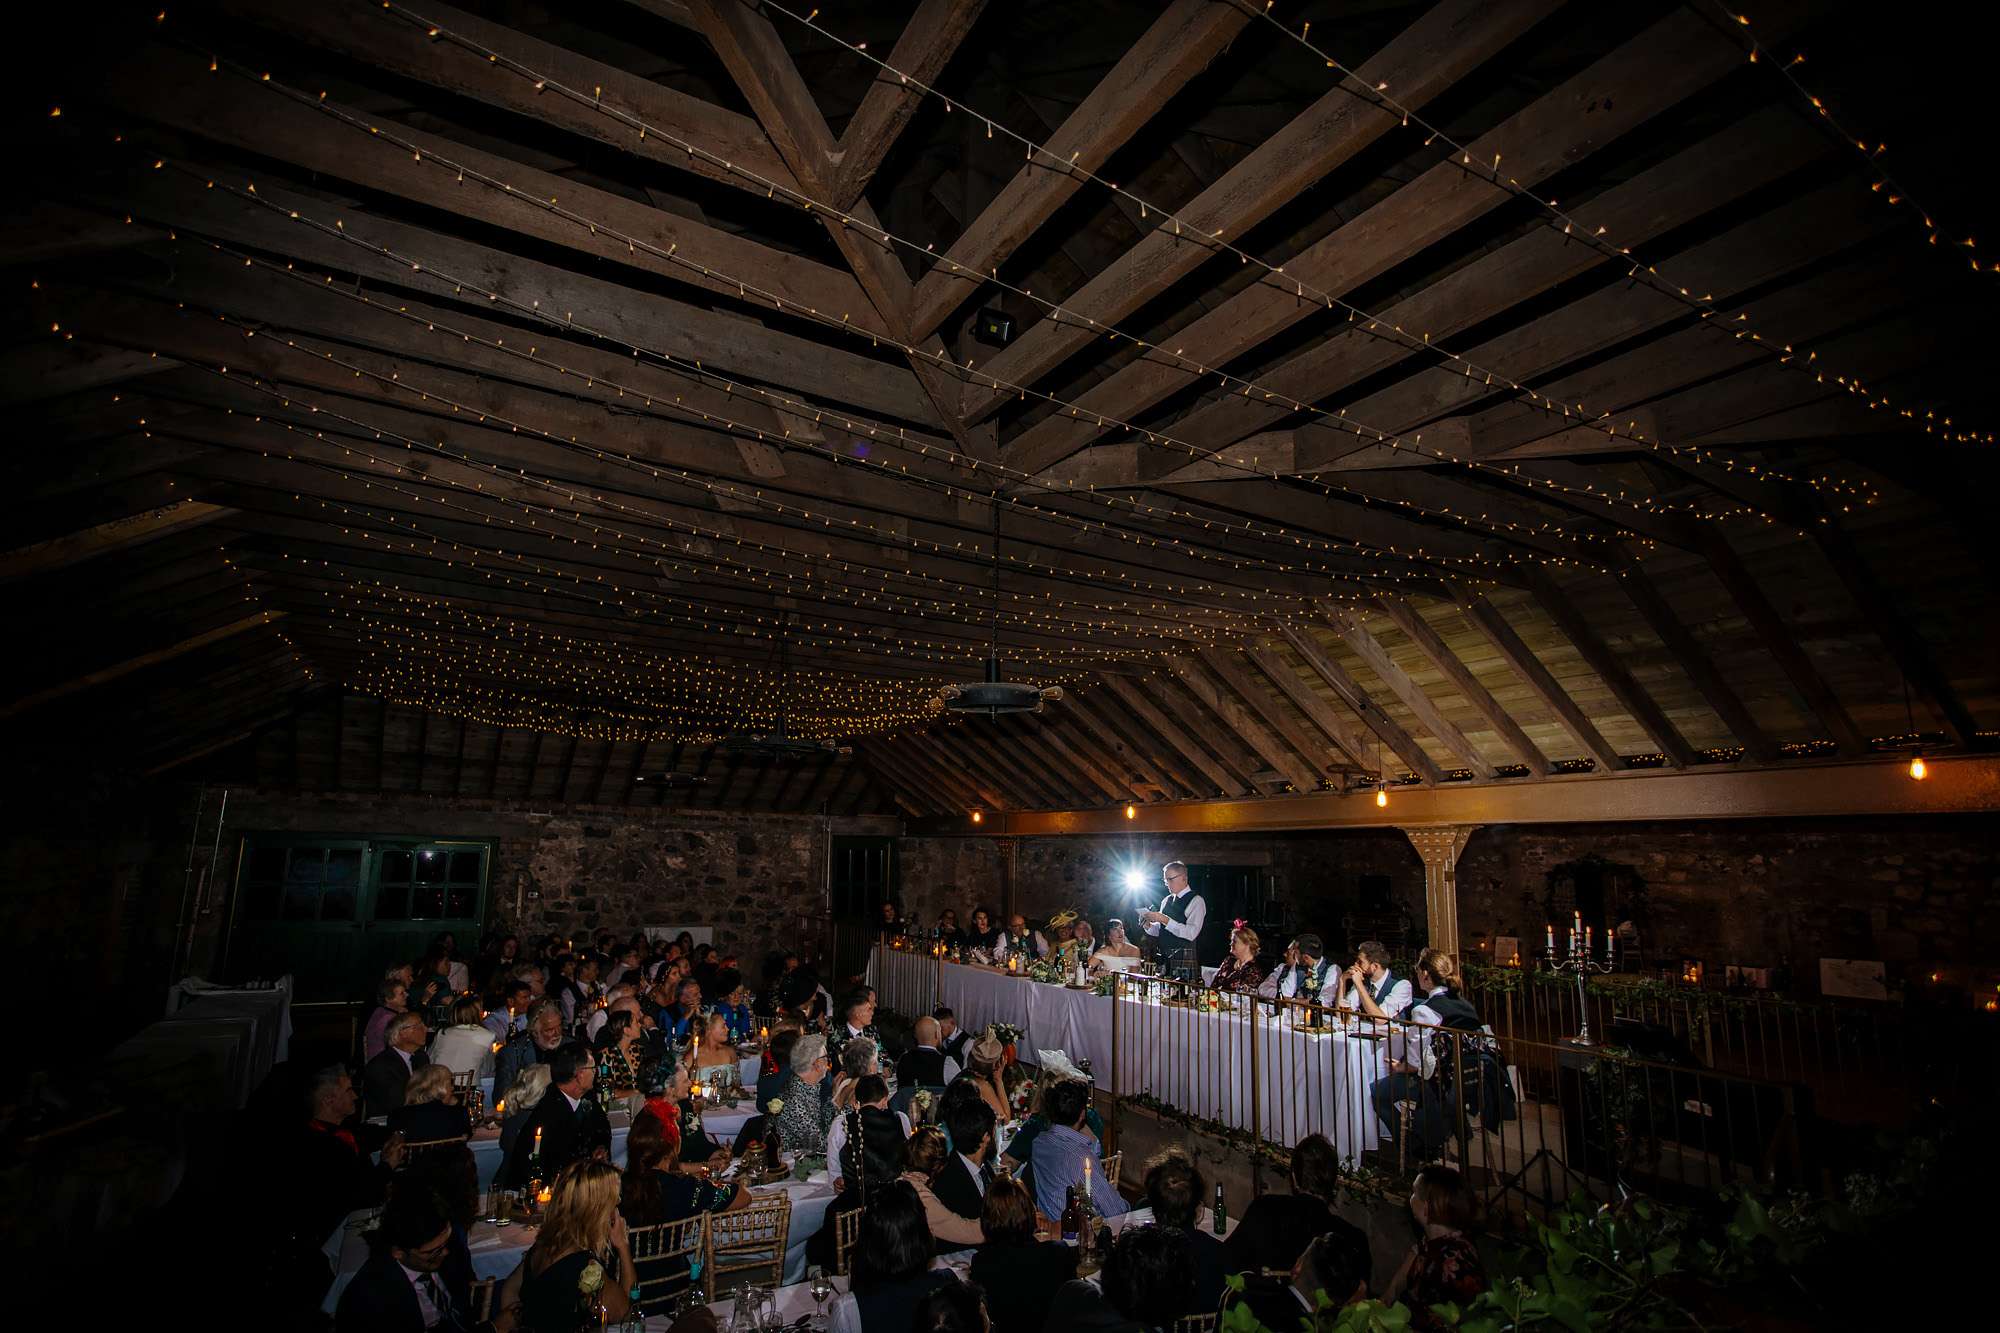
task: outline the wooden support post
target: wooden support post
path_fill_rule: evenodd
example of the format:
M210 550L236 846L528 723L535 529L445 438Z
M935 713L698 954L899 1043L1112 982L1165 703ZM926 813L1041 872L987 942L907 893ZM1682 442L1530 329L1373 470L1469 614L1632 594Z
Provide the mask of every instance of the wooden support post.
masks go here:
M1402 828L1423 862L1426 891L1426 911L1430 946L1449 953L1459 959L1458 909L1456 887L1456 864L1469 838L1478 825L1463 824Z

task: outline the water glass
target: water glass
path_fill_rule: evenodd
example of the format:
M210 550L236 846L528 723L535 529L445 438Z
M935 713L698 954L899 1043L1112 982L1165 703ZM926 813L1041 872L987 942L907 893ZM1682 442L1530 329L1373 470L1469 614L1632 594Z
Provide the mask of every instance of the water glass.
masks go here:
M831 1280L823 1267L815 1265L808 1269L808 1291L818 1309L812 1327L820 1333L825 1333L829 1326L826 1309L828 1300L834 1295L835 1289Z

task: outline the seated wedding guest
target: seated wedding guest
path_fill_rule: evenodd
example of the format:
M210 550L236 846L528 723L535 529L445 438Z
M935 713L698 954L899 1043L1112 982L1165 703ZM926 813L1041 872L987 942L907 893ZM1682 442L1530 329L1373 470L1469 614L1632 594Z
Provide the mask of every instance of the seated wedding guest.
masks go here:
M975 1222L981 1217L986 1193L994 1179L992 1161L995 1154L995 1118L983 1100L960 1099L945 1110L943 1126L954 1152L932 1181L933 1192L944 1205L960 1217Z
M734 1071L739 1067L740 1060L730 1035L727 1021L721 1009L709 1011L699 1031L700 1042L696 1064L697 1077L710 1069L725 1068Z
M757 1006L761 1015L776 1016L785 1005L785 993L793 976L801 966L800 956L794 953L782 953L769 956L764 967L764 984Z
M630 1001L635 1012L639 1007L636 997L636 987L628 984L621 984L605 989L603 1006L593 1010L583 1024L582 1033L583 1038L594 1045L611 1011L619 1006L621 1001Z
M500 1091L496 1083L496 1113L501 1116L500 1148L503 1162L512 1154L513 1146L522 1126L531 1118L531 1114L548 1091L550 1084L550 1065L534 1064L526 1068L506 1090Z
M1113 918L1107 922L1107 932L1104 944L1090 956L1089 966L1092 973L1121 972L1133 968L1141 956L1141 950L1129 941L1124 923L1119 919Z
M740 1210L751 1203L749 1191L741 1181L732 1186L714 1183L704 1171L682 1169L679 1143L656 1117L643 1115L634 1120L627 1141L627 1158L618 1208L629 1229L678 1221L703 1214ZM683 1276L689 1268L686 1259L676 1256L641 1260L632 1283ZM649 1294L649 1301L666 1301L684 1289L684 1284L672 1284Z
M642 950L636 945L628 945L612 954L616 961L603 980L608 991L622 983L633 983L636 992Z
M535 1000L539 1000L546 995L548 976L547 969L532 960L520 964L516 967L513 974L515 978L529 983Z
M1076 936L1077 913L1071 909L1066 909L1053 914L1048 921L1048 929L1052 932L1051 947L1046 957L1049 961L1062 969L1066 974L1075 972L1078 957L1088 957L1080 948Z
M387 1127L391 1133L400 1133L407 1142L418 1142L470 1135L470 1126L467 1109L458 1102L450 1069L434 1063L413 1073L405 1086L402 1104L387 1112Z
M1291 1193L1268 1190L1253 1198L1224 1242L1225 1272L1289 1270L1307 1239L1332 1231L1353 1232L1366 1248L1366 1236L1332 1212L1331 1207L1338 1185L1338 1159L1334 1147L1324 1134L1314 1133L1300 1140L1292 1150L1289 1169Z
M1100 949L1094 933L1094 928L1088 918L1079 916L1073 927L1073 938L1076 956L1082 958L1087 966L1090 960Z
M491 989L520 963L520 941L516 935L508 934L501 937L489 947L483 950L471 968L471 980L474 987L483 991Z
M825 1148L826 1137L833 1115L830 1099L822 1093L821 1086L829 1071L825 1039L816 1035L799 1037L790 1054L790 1074L777 1097L766 1103L764 1108L774 1119L777 1130L786 1148L796 1153L822 1153Z
M984 1240L976 1216L969 1219L947 1207L934 1191L934 1181L949 1163L955 1166L951 1150L942 1131L926 1125L914 1131L904 1146L901 1180L915 1191L923 1207L926 1229L934 1238L940 1252L950 1252L978 1245Z
M765 1050L762 1069L756 1084L756 1105L761 1111L771 1100L780 1096L783 1086L789 1080L791 1052L803 1034L795 1026L781 1026L774 1029Z
M607 1020L599 1033L593 1049L609 1070L609 1085L605 1091L607 1095L624 1095L641 1089L646 1085L649 1059L644 1044L644 1034L636 1005L627 999L630 1008L607 1012Z
M471 1297L473 1273L465 1236L426 1191L399 1188L384 1210L371 1241L370 1256L354 1274L340 1296L334 1320L335 1333L424 1333L425 1329L468 1330L473 1328Z
M1343 1006L1379 1019L1400 1017L1413 1003L1414 991L1410 981L1394 977L1388 967L1389 956L1385 945L1372 939L1357 946L1357 961L1342 974Z
M1230 935L1229 953L1213 976L1209 986L1217 992L1254 993L1263 979L1263 970L1256 958L1260 944L1259 936L1241 919L1237 919Z
M1089 1078L1069 1060L1065 1052L1038 1052L1041 1062L1036 1088L1029 1100L1029 1109L1009 1144L1006 1157L1016 1170L1029 1161L1034 1141L1051 1123L1044 1109L1050 1089L1063 1082L1073 1082L1081 1086L1087 1102L1095 1089ZM1084 1128L1101 1143L1104 1136L1104 1123L1095 1106L1091 1105L1086 1109Z
M988 1310L985 1293L973 1282L961 1281L941 1285L923 1298L916 1308L908 1333L992 1333L994 1326Z
M853 1255L854 1269L851 1281L862 1333L910 1333L917 1306L936 1288L959 1281L950 1270L931 1268L936 1242L926 1221L923 1201L906 1177L883 1186L869 1205Z
M1350 1228L1301 1238L1302 1249L1293 1263L1280 1271L1284 1274L1246 1273L1243 1293L1230 1298L1229 1305L1245 1304L1266 1329L1296 1329L1318 1309L1318 1293L1324 1292L1335 1309L1367 1300L1371 1257L1365 1236L1357 1228Z
M525 1032L507 1043L495 1058L495 1088L511 1085L528 1066L548 1062L564 1041L564 1027L560 1008L553 1000L541 1000L529 1011Z
M727 1168L729 1151L709 1135L691 1095L691 1079L688 1067L669 1049L651 1072L651 1083L641 1116L650 1116L660 1121L667 1135L678 1143L680 1160L691 1169L698 1164L718 1170Z
M697 1032L702 1010L702 990L699 982L689 979L681 982L675 991L676 1001L662 1010L656 1020L670 1044L678 1046L686 1042Z
M903 934L903 924L899 910L893 901L886 900L879 905L875 929L877 936L892 938Z
M453 993L450 977L451 960L449 954L434 946L420 961L416 970L417 979L410 1006L429 1019L441 1004L449 1001Z
M1194 1311L1210 1311L1218 1305L1225 1289L1224 1277L1228 1271L1223 1242L1210 1231L1197 1226L1207 1183L1186 1149L1173 1145L1150 1160L1144 1181L1144 1195L1155 1225L1180 1229L1188 1238L1194 1270Z
M431 1062L452 1072L483 1077L491 1073L494 1060L494 1036L482 1021L482 1009L477 1000L467 998L457 1001L451 1012L452 1025L439 1032L433 1040L429 1053Z
M621 1320L628 1313L635 1268L630 1252L625 1219L619 1214L620 1176L607 1162L584 1160L570 1163L557 1177L533 1246L506 1282L496 1304L502 1311L519 1304L517 1328L522 1333L575 1333L580 1328ZM601 1305L602 1317L593 1312Z
M979 1219L983 1240L972 1261L968 1277L988 1293L989 1309L995 1333L1042 1333L1056 1289L1077 1276L1078 1250L1057 1240L1036 1240L1037 1219L1034 1201L1026 1186L1011 1177L997 1177L987 1189Z
M874 1022L876 1003L872 990L858 989L849 995L843 1003L840 1026L829 1040L830 1051L837 1055L839 1049L854 1039L867 1039L879 1047L880 1037Z
M936 1044L946 1057L962 1065L972 1039L971 1035L958 1026L953 1009L940 1005L932 1011L931 1017L937 1021L939 1037Z
M1016 913L1009 920L1007 928L1007 948L1010 954L1022 954L1031 959L1039 959L1047 956L1050 948L1049 940L1040 931L1031 929L1024 914Z
M830 1173L841 1183L836 1188L846 1189L847 1159L846 1147L856 1121L863 1136L862 1164L867 1175L876 1180L893 1177L895 1170L885 1177L878 1171L866 1169L870 1160L879 1165L899 1165L903 1142L909 1138L913 1129L906 1114L888 1110L889 1093L886 1081L875 1073L858 1079L854 1094L855 1104L851 1112L837 1115L829 1129L826 1148Z
M598 960L594 955L586 954L577 960L573 972L558 993L566 1025L573 1027L588 1016L589 1011L595 1004L598 993L597 979L599 968Z
M380 1165L371 1162L346 1125L356 1114L357 1100L351 1079L343 1066L333 1065L319 1071L308 1086L306 1124L283 1158L284 1170L272 1176L278 1224L289 1236L292 1249L309 1264L332 1231L354 1210L380 1204L386 1194L391 1172L403 1164L403 1141L393 1134L382 1149ZM320 1282L315 1299L325 1290L324 1256L319 1259Z
M937 937L947 950L963 946L964 933L959 924L955 910L947 908L939 913L936 928Z
M1088 1086L1068 1079L1048 1089L1042 1107L1051 1125L1035 1137L1030 1153L1037 1205L1045 1217L1060 1218L1066 1204L1068 1188L1084 1183L1084 1161L1091 1161L1091 1201L1103 1217L1121 1216L1129 1208L1122 1196L1104 1183L1099 1140L1084 1127L1088 1101Z
M880 1076L879 1051L876 1043L864 1037L857 1037L847 1042L839 1053L839 1069L835 1072L831 1102L836 1111L843 1112L852 1106L859 1079L871 1075Z
M726 967L718 973L716 980L717 1002L712 1011L723 1019L729 1042L734 1043L750 1042L756 1038L759 1026L752 1008L749 989L740 971L733 967Z
M387 1045L383 1051L363 1067L363 1097L368 1117L379 1116L402 1104L404 1089L411 1075L429 1064L429 1058L424 1049L428 1036L424 1019L415 1011L398 1014L387 1028Z
M390 1191L392 1197L411 1190L433 1199L449 1219L467 1236L480 1217L481 1189L478 1165L467 1143L449 1143L406 1155L405 1167L393 1175Z
M533 1002L534 986L525 979L515 977L506 981L499 989L498 1003L485 1014L483 1023L491 1035L491 1040L505 1043L525 1027L527 1013Z
M1384 1293L1384 1303L1404 1302L1412 1311L1410 1327L1416 1330L1439 1330L1445 1327L1430 1307L1447 1302L1463 1307L1487 1289L1488 1282L1476 1246L1463 1232L1474 1219L1475 1199L1472 1190L1459 1170L1431 1165L1419 1171L1408 1204L1421 1233Z
M1136 1226L1120 1229L1106 1253L1097 1285L1085 1279L1068 1280L1054 1292L1045 1333L1142 1333L1171 1329L1179 1317L1206 1312L1194 1309L1192 1265L1186 1235L1172 1228ZM1281 1327L1295 1331L1296 1324Z
M389 975L378 985L376 1006L365 1021L362 1032L362 1056L364 1064L382 1052L387 1042L386 1029L391 1020L408 1009L408 983L394 975Z
M990 956L1005 945L1006 933L995 924L988 909L982 906L972 912L970 928L964 933L963 946L968 952L975 949L983 950Z
M1455 958L1443 951L1426 947L1415 964L1417 990L1425 997L1403 1012L1408 1023L1416 1024L1391 1042L1392 1051L1399 1046L1403 1054L1386 1059L1387 1074L1371 1086L1370 1099L1392 1145L1402 1132L1401 1115L1396 1103L1407 1100L1415 1104L1407 1150L1410 1159L1421 1162L1434 1158L1454 1124L1452 1091L1440 1075L1439 1043L1451 1039L1430 1029L1446 1027L1475 1034L1481 1026L1476 1009L1457 994L1458 973Z
M589 1053L578 1043L564 1043L550 1063L550 1092L543 1097L522 1127L502 1168L502 1180L508 1188L523 1188L531 1178L551 1179L572 1162L593 1157L609 1157L611 1130L600 1108L583 1097L595 1085L595 1067ZM539 1147L539 1163L533 1161Z
M895 1068L898 1087L942 1089L961 1073L960 1063L942 1050L941 1024L937 1018L925 1016L918 1018L912 1026L912 1035L915 1045L897 1061Z
M1005 1058L1004 1045L990 1035L984 1035L971 1045L965 1069L954 1082L964 1081L977 1089L980 1096L992 1109L996 1119L1004 1121L1010 1118L1008 1100L1001 1073Z
M1332 961L1324 956L1323 943L1316 934L1304 933L1294 938L1284 953L1282 963L1258 986L1258 993L1268 998L1301 999L1321 997L1333 975ZM1339 1002L1336 994L1326 992L1320 1002L1330 1004Z

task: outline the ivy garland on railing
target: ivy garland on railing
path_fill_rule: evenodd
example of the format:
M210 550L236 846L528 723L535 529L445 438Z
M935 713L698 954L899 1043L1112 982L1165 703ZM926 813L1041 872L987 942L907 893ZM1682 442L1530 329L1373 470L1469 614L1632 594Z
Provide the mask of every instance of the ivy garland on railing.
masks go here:
M1149 1093L1133 1093L1122 1097L1123 1104L1145 1110L1161 1120L1217 1140L1232 1148L1257 1156L1267 1165L1281 1171L1290 1171L1291 1148L1268 1140L1259 1140L1248 1130L1192 1114L1162 1101ZM1390 1175L1365 1166L1348 1167L1343 1163L1338 1167L1339 1189L1343 1197L1358 1203L1376 1203L1397 1193L1398 1185Z
M1701 1017L1738 1016L1755 1011L1796 1013L1830 1011L1830 1005L1776 996L1748 996L1702 989L1657 979L1639 978L1615 980L1591 978L1585 980L1586 993L1621 1005L1684 1004ZM1577 986L1574 976L1539 969L1469 965L1463 971L1468 992L1496 995L1523 995L1529 986L1572 994Z

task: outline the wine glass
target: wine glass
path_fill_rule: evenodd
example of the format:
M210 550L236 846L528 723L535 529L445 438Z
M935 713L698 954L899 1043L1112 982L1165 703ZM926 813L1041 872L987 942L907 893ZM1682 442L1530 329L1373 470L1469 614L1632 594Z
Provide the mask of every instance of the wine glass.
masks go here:
M814 1301L817 1309L813 1327L823 1333L828 1327L826 1308L827 1301L836 1293L831 1279L822 1266L814 1265L808 1269L809 1294Z

